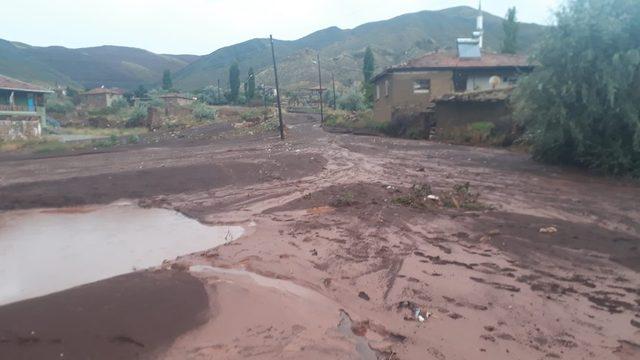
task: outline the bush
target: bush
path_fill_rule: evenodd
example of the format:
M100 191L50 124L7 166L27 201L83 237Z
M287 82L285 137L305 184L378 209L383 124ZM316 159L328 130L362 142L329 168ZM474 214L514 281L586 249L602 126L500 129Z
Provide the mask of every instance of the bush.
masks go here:
M193 111L193 116L197 119L203 120L206 119L211 120L215 119L216 113L216 111L208 106L202 103L198 103L194 106Z
M64 98L66 99L52 99L47 101L46 108L48 112L60 114L65 114L74 110L75 110L75 106L71 100Z
M356 89L352 88L345 93L341 94L337 101L339 108L343 110L350 111L363 111L367 109L366 101L362 93Z
M146 118L147 116L147 107L145 106L140 105L135 107L134 107L132 111L127 120L126 125L128 127L138 127L142 126L143 122Z
M629 174L640 177L640 92L637 87L640 81L640 2L636 0L573 0L557 13L557 25L550 28L533 59L540 64L531 75L521 81L514 95L515 118L527 128L534 158L553 163L573 164L594 169L611 174Z

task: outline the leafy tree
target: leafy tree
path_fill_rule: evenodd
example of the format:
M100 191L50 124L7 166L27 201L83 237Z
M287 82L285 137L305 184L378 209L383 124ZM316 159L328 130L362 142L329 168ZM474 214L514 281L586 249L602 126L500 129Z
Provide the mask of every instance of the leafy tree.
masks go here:
M68 86L67 86L65 90L66 95L70 98L74 105L76 105L80 104L81 100L79 92L75 89Z
M170 70L166 69L168 70L164 70L163 74L162 85L163 90L171 90L173 86L172 81L171 73Z
M229 97L228 96L229 101L234 103L238 101L240 86L240 80L239 75L240 77L239 67L237 63L233 63L229 69L229 84L230 88Z
M532 144L533 156L538 159L554 163L567 163L599 170L611 174L631 174L640 177L640 35L640 2L636 0L572 0L557 13L557 25L550 28L534 58L538 64L537 70L520 82L513 99L516 119L526 125Z
M513 7L508 9L505 19L502 24L504 35L501 52L508 54L515 54L517 51L517 36L519 28L516 16L516 9L517 8Z
M143 86L145 85L139 85L139 87L135 90L134 91L134 96L138 98L143 98L147 96L148 92L148 90Z
M255 96L255 87L256 89L255 80L255 76L253 68L250 68L248 74L247 86L246 97L248 101L254 98Z
M363 89L364 96L368 104L372 104L374 99L373 98L373 85L371 82L373 75L375 67L375 62L373 53L370 47L366 47L363 63L363 74L364 78Z

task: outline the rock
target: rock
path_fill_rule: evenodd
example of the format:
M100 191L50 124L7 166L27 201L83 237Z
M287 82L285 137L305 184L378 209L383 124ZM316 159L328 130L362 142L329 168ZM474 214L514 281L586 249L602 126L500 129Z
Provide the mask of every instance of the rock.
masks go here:
M549 227L544 227L539 229L540 234L541 233L545 233L550 234L555 233L558 231L557 227L553 226L547 226Z
M370 300L370 297L365 292L361 291L360 291L358 295L361 299L368 301Z

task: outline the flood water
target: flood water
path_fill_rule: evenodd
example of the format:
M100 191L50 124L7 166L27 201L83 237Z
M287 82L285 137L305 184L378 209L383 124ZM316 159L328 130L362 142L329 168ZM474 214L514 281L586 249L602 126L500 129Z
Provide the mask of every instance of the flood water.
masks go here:
M110 205L46 210L41 209L0 213L0 305L44 295L77 286L161 264L163 260L215 247L234 240L243 234L243 228L236 226L207 226L174 211L163 209L144 209L130 203L119 203Z

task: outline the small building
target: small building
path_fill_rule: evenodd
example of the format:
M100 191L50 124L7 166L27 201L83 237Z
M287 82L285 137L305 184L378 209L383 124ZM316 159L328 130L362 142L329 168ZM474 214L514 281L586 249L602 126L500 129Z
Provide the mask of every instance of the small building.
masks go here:
M124 91L120 89L116 88L111 88L99 87L83 93L81 96L81 102L85 107L92 108L105 108L111 106L113 102L124 99L123 95Z
M164 101L165 106L187 106L192 104L195 100L195 98L187 95L176 93L170 93L168 94L161 95L158 97Z
M374 117L378 122L393 121L397 117L405 118L411 114L426 114L428 108L433 107L433 100L448 94L503 88L515 85L519 77L532 71L533 67L524 55L499 54L482 51L483 39L483 16L480 8L475 30L472 38L457 38L457 52L436 51L385 70L372 79L375 86Z
M38 137L41 135L42 129L46 124L46 119L45 94L54 92L48 89L2 75L0 75L0 139L5 140L14 140Z
M509 145L513 136L517 134L518 129L512 119L509 100L514 87L503 87L503 88L451 94L445 95L434 100L435 106L429 117L434 135L439 139L455 140L465 142L464 137L471 136L474 131L468 131L475 126L489 127L492 134L501 135L503 145Z

